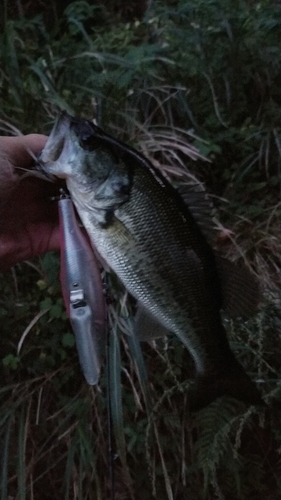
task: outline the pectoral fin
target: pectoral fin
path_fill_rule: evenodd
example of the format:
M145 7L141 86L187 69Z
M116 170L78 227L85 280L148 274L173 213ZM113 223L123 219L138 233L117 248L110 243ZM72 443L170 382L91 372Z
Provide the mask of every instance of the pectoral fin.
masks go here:
M149 341L169 335L171 332L168 330L160 323L139 303L135 317L135 323L134 332L139 341Z

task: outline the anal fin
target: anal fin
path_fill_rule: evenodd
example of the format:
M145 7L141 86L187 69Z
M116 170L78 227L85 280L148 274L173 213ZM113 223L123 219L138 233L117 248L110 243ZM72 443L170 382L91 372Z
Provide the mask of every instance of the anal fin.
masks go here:
M169 335L171 332L168 330L149 312L147 310L143 305L139 303L137 309L135 317L135 321L134 332L139 341L149 341Z

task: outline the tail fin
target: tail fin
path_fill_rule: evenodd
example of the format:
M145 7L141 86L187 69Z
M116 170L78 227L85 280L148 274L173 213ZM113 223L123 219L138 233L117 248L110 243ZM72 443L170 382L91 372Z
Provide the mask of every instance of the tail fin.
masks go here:
M263 400L259 391L255 385L239 363L235 359L232 363L232 369L228 370L228 372L219 376L209 373L203 376L198 377L194 387L190 392L189 399L190 411L196 411L202 409L216 399L223 396L231 397L250 405L266 406L266 404Z

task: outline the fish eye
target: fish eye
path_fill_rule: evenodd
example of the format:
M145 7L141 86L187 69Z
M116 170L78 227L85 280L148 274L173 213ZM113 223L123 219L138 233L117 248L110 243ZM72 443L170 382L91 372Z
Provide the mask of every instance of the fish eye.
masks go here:
M80 146L85 149L85 148L89 148L92 144L92 136L81 136L83 137L78 137Z
M78 139L80 144L83 148L91 146L93 137L93 130L90 123L86 121L82 120L80 121L76 121L71 124L71 127Z
M125 184L121 180L119 181L114 182L112 186L113 190L117 193L124 194L129 194L130 190L130 188L129 184Z
M82 143L89 143L89 142L93 136L93 133L91 129L85 127L84 129L83 127L81 131L79 131L79 139L80 139Z

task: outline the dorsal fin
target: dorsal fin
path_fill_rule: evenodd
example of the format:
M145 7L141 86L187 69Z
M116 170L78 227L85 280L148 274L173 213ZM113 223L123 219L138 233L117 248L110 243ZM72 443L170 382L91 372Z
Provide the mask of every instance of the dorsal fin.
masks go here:
M187 184L182 184L175 188L180 196L199 227L201 231L209 243L214 239L214 234L215 232L214 227L214 223L213 219L215 210L212 202L206 191L204 189L201 183L197 183Z
M243 263L240 264L229 261L217 252L215 252L216 263L221 285L223 302L222 307L226 313L233 318L241 317L246 319L257 313L258 308L261 297L261 293L259 283L257 279Z
M230 261L214 250L216 260L217 268L220 280L222 292L222 308L230 317L235 318L240 317L247 319L257 313L261 296L259 283L257 279L249 269L242 263L237 264ZM208 195L200 183L194 184L188 185L181 185L177 190L195 220L201 231L210 244L214 238L215 230L215 226L213 218L215 209Z

